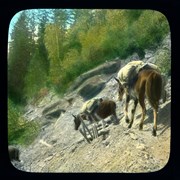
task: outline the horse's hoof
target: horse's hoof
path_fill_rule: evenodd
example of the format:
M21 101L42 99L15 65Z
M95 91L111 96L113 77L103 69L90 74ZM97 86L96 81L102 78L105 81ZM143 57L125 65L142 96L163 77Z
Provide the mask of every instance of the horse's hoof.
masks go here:
M131 128L132 126L132 124L129 124L128 128Z
M128 122L129 124L129 120L130 121L128 117L127 116L125 120L127 124Z
M143 124L140 124L139 126L139 130L142 130L143 128Z
M115 125L118 125L119 123L118 119L116 122L115 120L113 124Z
M152 134L154 136L158 135L156 134L156 130L153 129Z

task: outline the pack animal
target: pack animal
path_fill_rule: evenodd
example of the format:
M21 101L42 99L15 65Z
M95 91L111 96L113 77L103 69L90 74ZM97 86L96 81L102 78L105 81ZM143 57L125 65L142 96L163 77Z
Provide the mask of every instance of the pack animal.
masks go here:
M81 109L81 112L77 115L73 115L74 118L75 130L78 130L79 127L81 123L80 117L81 118L84 120L88 120L92 123L97 122L101 120L103 121L103 127L105 124L104 119L111 115L114 116L115 122L115 123L119 123L116 113L116 103L114 101L110 100L104 100L101 98L95 101L97 101L97 107L95 108L90 112L89 113L88 107L89 109L88 102L85 103Z
M20 152L19 154L19 149L13 146L8 146L8 150L10 159L11 161L14 160L21 162L20 161L19 156Z
M134 83L133 83L127 88L124 86L122 84L119 77L114 79L119 83L118 96L119 100L122 100L122 98L125 92L126 97L125 114L125 119L128 124L129 122L128 128L131 128L134 120L134 116L138 101L142 109L142 114L141 121L139 125L139 130L142 130L146 112L145 102L144 101L146 96L149 102L153 109L154 121L153 128L152 132L153 136L156 136L157 126L157 116L159 101L161 97L162 87L162 77L159 71L158 70L149 68L150 69L143 69L139 71L134 79ZM128 112L128 106L130 99L134 99L134 106L132 110L131 111L131 118L129 121Z

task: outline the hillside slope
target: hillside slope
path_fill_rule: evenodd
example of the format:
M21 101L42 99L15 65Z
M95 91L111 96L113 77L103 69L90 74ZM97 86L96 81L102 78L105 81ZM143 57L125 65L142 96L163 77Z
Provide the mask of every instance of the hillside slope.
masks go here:
M125 122L123 114L124 102L117 102L117 84L113 77L117 75L118 70L126 64L130 59L139 58L134 56L125 61L121 61L118 59L104 64L91 71L84 74L75 81L73 86L68 91L63 98L59 98L56 94L51 93L44 98L36 107L29 105L26 108L26 112L24 116L29 120L39 120L43 125L40 133L36 140L28 147L20 147L21 153L20 157L22 161L21 163L12 162L19 169L30 172L150 172L160 170L167 164L170 153L171 127L171 80L169 76L166 86L167 94L167 101L159 106L157 137L153 137L151 133L153 122L153 118L152 109L146 100L147 113L144 124L143 130L139 131L138 127L141 115L141 110L138 104L135 116L135 120L131 129L128 129L128 124ZM105 132L89 144L82 136L79 132L74 130L74 124L72 114L77 114L85 100L94 97L100 97L112 99L117 103L117 114L121 124L115 125L111 122L111 118L106 118L105 120L108 125ZM153 62L154 52L151 53L146 55L145 61L149 61ZM130 105L129 112L131 109L131 103Z

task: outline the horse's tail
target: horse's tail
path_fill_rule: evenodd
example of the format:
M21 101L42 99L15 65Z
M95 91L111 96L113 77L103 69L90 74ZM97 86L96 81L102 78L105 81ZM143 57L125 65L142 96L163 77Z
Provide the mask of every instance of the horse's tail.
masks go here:
M159 101L161 97L162 87L162 79L161 75L157 72L156 71L152 71L149 76L146 82L146 95L148 99L151 106L157 110L158 109Z

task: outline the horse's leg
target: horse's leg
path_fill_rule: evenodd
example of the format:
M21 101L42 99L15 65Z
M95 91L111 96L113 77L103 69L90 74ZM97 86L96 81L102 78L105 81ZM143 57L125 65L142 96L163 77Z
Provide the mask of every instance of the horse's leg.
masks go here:
M87 139L86 131L87 129L87 131L90 135L93 140L93 137L90 131L84 122L82 118L81 117L81 122L83 126L84 135ZM88 116L88 118L89 118L89 117ZM82 133L81 132L81 134L82 134Z
M144 99L144 94L140 95L139 99L139 103L142 109L142 115L141 120L139 126L139 130L142 130L143 129L143 125L146 113L146 109Z
M154 121L153 130L152 132L153 136L156 136L157 124L157 109L155 107L153 110L154 117Z
M106 123L104 119L102 119L102 126L104 130L106 126Z
M125 111L125 120L128 124L129 122L128 111L128 107L130 99L130 96L126 94L126 98Z
M96 119L95 121L96 118L94 114L91 115L91 116L93 124L92 125L94 137L95 138L99 137L98 136L98 132L97 128Z
M134 120L134 117L136 109L138 103L138 99L135 99L134 102L134 106L132 110L131 111L131 120L129 125L128 128L131 128Z
M104 119L99 117L96 113L96 115L94 114L92 114L92 115L96 122L102 121L102 126L104 130L106 126L106 123Z
M114 121L115 119L114 124L119 124L119 120L118 120L116 112L114 112L113 115L113 116Z
M94 139L98 137L98 132L96 124L96 122L92 124L93 131L94 137Z
M93 124L94 122L94 118L93 120L92 114L91 116L89 112L88 115L89 116L87 116L89 121L90 121L92 129L92 135L89 130L89 134L91 135L92 140L93 140L95 136L94 132L95 133Z
M79 131L87 141L89 144L90 142L90 141L81 129L79 129Z

